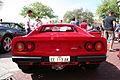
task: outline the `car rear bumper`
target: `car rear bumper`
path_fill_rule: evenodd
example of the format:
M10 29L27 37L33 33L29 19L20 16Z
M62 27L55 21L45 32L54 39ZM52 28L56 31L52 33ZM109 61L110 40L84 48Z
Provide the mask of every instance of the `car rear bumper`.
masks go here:
M85 63L83 64L90 63L97 63L102 62L106 60L106 56L102 55L103 56L70 56L70 62L49 62L49 57L48 56L42 57L44 56L38 57L33 57L19 56L12 56L12 58L13 62L14 62L21 65L74 65L81 64Z

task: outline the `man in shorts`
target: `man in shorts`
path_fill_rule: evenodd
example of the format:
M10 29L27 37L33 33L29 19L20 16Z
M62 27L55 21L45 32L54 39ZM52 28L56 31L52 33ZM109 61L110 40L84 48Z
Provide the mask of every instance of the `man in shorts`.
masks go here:
M107 40L108 40L109 36L110 38L110 44L109 51L114 51L113 47L115 36L115 32L114 31L116 27L116 20L115 16L114 18L115 14L114 12L110 12L109 14L110 15L106 17L103 21L104 35Z
M28 10L27 13L25 25L26 34L29 34L31 31L32 26L31 25L31 21L30 16L34 15L33 14L31 10Z

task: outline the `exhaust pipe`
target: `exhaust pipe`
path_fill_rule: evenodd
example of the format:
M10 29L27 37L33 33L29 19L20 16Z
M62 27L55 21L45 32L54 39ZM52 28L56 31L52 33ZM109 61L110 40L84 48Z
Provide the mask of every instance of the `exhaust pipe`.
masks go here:
M66 66L62 65L52 65L52 69L59 70L61 70Z

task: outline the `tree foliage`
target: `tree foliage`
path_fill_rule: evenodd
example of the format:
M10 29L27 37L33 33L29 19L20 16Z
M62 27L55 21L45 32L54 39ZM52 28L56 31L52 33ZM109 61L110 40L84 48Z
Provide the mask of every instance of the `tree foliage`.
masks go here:
M119 8L117 2L117 0L101 0L102 2L102 4L98 6L97 13L98 16L99 14L99 17L104 18L110 13L108 12L112 12L111 11L116 13L116 17L119 17Z
M64 16L63 18L65 22L70 22L74 17L76 21L81 22L84 20L88 20L86 21L91 22L93 19L93 13L87 10L85 11L84 12L83 8L79 8L81 9L76 9L72 11L67 11Z
M51 10L53 9L47 6L42 4L43 3L37 2L35 3L33 3L28 6L24 6L20 14L21 15L25 17L27 13L28 10L32 10L33 11L33 15L32 18L40 17L41 18L46 18L47 17L52 18L56 17L54 14L53 10Z

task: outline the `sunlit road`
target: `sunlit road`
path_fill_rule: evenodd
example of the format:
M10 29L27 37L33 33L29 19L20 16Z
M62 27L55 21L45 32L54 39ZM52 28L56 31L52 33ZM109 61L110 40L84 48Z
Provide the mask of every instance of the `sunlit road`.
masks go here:
M60 71L54 72L48 71L44 73L39 72L34 74L26 74L22 73L22 71L18 69L17 65L16 64L12 62L11 55L11 53L1 54L0 57L0 67L4 67L5 68L14 75L14 78L15 76L17 80L120 80L120 61L118 57L117 58L118 51L114 52L108 52L107 54L108 56L106 62L103 62L98 69L93 71L91 70L87 70L83 68L68 70L70 71ZM114 46L115 49L119 49L118 48L120 49L120 43L118 44L117 42Z

